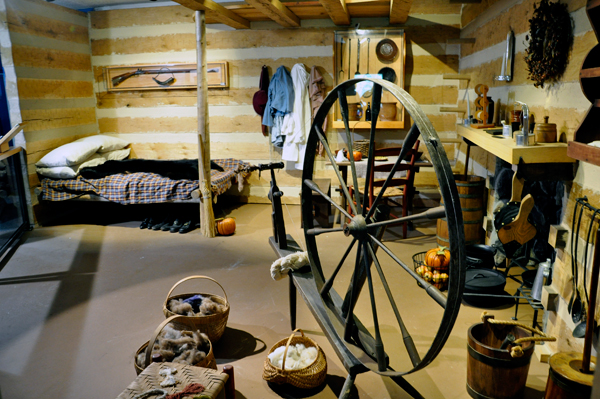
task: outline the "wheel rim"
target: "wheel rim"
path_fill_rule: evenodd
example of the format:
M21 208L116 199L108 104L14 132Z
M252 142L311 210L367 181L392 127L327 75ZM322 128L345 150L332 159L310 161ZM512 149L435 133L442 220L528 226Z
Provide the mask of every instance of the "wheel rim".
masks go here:
M452 329L460 308L465 276L464 234L461 208L453 174L442 144L430 121L412 97L404 90L392 83L379 79L362 78L349 80L334 88L325 99L315 117L306 146L306 155L303 169L302 210L305 239L314 283L322 294L321 299L331 315L343 326L336 336L327 338L342 342L366 367L380 374L392 377L405 375L421 369L433 361L443 347ZM343 180L335 163L324 132L321 127L333 106L338 102L345 125L344 146L351 150L352 139L348 120L346 90L362 81L374 82L372 102L372 123L370 136L369 157L373 158L374 142L383 87L396 98L408 112L415 123L407 135L403 147L411 148L418 138L426 144L438 181L447 219L451 258L449 274L448 291L446 298L441 299L435 289L428 288L427 293L439 303L445 304L439 327L428 350L418 352L415 357L414 346L406 325L411 323L401 318L393 299L394 293L388 285L383 271L378 259L385 255L397 263L414 278L414 270L400 260L387 246L373 237L372 218L375 209L363 210L359 194L351 199L348 189L343 184L341 194L351 201L354 217L350 217L351 221L344 229L329 229L331 233L343 231L351 241L332 273L324 272L313 223L313 191L327 198L312 181L315 175L315 154L319 143L323 143L327 154L325 158L331 161L338 180ZM379 277L379 281L388 297L412 366L402 370L394 370L388 364L380 336L377 308L375 304L373 282L375 277ZM357 247L351 286L362 276L365 284L361 289L356 283L353 288L348 288L349 305L344 309L340 304L340 297L330 285ZM360 332L360 323L355 319L353 301L357 301L362 290L369 297L375 337L367 338ZM350 156L351 165L348 175L349 185L358 186L355 164ZM343 215L350 216L343 210Z

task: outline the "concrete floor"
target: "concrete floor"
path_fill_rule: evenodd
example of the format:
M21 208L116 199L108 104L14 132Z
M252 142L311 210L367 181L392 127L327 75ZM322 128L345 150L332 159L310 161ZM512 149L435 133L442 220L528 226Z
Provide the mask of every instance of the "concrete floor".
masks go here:
M325 387L311 392L272 388L261 378L264 359L274 343L289 335L288 281L272 281L268 269L276 257L266 241L271 234L270 205L244 205L227 211L238 221L236 235L206 239L197 230L185 235L139 230L139 220L108 225L77 224L37 228L25 235L20 246L0 271L0 397L7 399L32 398L115 398L135 377L133 355L163 319L162 306L170 287L181 278L191 275L209 275L224 285L231 307L228 327L222 339L214 348L218 365L234 365L237 399L290 397L337 398L347 373L304 303L299 299L297 324L323 348L328 360L328 377ZM482 310L463 305L452 333L440 355L425 369L407 376L407 380L426 398L466 399L466 330L479 320ZM403 271L390 278L402 288L395 291L405 323L412 332L420 349L427 348L438 327L441 311ZM370 372L357 377L353 396L362 398L409 398L407 394L388 378ZM542 398L549 368L533 356L527 383L526 398ZM412 254L431 248L436 240L431 234L419 233L403 241L398 253L410 266ZM300 207L290 206L285 209L288 233L303 243L299 220ZM385 349L394 351L400 343L393 318L382 312L385 340L396 340ZM208 292L219 294L219 288L209 283L189 282L180 292ZM335 255L335 240L341 236L323 238L323 256ZM531 325L532 311L524 304L519 311L519 320ZM510 319L515 309L506 308L492 310L497 319ZM424 226L421 232L432 232ZM347 277L340 276L341 285Z

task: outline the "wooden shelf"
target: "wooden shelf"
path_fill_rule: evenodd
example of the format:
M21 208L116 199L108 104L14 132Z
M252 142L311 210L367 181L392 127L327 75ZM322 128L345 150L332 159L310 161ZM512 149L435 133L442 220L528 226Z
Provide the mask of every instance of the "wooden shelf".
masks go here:
M404 129L404 121L377 121L376 129ZM349 125L350 129L371 129L371 122L363 121L349 121ZM345 128L343 121L332 121L332 127L336 129L341 129Z
M470 81L471 78L470 75L452 74L445 74L447 75L443 75L443 79L448 80L465 80Z
M540 163L574 163L575 160L567 155L567 143L541 143L531 146L517 146L512 138L505 138L502 136L489 134L481 130L463 126L464 125L457 125L457 131L459 135L469 140L478 146L511 164L518 165L521 159L527 164Z
M440 107L439 112L451 112L466 113L467 111L466 109L453 107Z

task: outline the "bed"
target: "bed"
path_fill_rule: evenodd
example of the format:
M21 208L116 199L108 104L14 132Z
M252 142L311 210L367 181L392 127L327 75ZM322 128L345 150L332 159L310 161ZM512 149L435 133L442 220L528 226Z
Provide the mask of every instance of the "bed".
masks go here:
M41 187L36 191L42 201L88 200L107 201L123 204L146 204L172 202L199 202L199 180L171 179L156 173L141 172L112 174L101 178L84 178L78 173L84 168L100 165L108 160L117 162L129 156L128 143L106 136L91 136L55 149L36 164L38 174L49 176L41 178ZM229 158L212 160L224 170L211 169L211 189L214 199L226 191L237 181L240 191L251 167L249 163L235 159Z

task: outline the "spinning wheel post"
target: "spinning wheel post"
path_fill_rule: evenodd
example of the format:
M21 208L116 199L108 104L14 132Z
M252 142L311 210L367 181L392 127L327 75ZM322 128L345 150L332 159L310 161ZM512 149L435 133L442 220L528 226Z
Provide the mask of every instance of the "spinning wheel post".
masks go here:
M302 213L306 245L311 271L293 275L298 288L305 291L304 298L349 373L340 398L346 398L357 373L369 370L391 378L416 399L422 396L404 380L403 376L426 367L440 352L451 331L459 310L465 276L464 234L461 208L453 174L443 147L431 123L410 95L392 83L379 79L355 78L338 85L326 98L315 116L307 144L303 174ZM374 83L373 98L373 115L369 140L369 152L364 193L370 182L377 131L376 127L383 88L393 95L409 113L414 122L404 141L399 158L387 177L379 193L372 203L366 203L359 193L355 162L350 158L351 182L355 189L352 196L338 168L322 126L325 118L338 101L345 128L344 145L352 149L353 140L350 130L346 91L363 80ZM445 216L448 221L450 249L452 256L449 273L449 286L447 296L426 281L396 255L397 248L394 243L382 242L381 237L386 228L409 220L434 219ZM418 139L427 146L445 205L422 213L392 220L379 204L402 160L412 148ZM403 270L421 285L425 292L441 306L443 315L430 347L421 354L410 333L411 324L401 314L402 307L394 295L399 276L397 270ZM341 186L343 195L350 207L348 212L319 190L314 181L315 150L318 144L322 144ZM387 300L396 320L410 367L399 370L393 364L392 354L385 351L386 339L393 335L387 330L382 330L380 323L385 322L380 309ZM316 192L337 208L350 220L341 228L314 228L312 214L312 192ZM337 293L335 287L343 270L348 284L344 298ZM371 316L367 318L372 324L369 330L358 318L355 309ZM331 240L336 238L341 258L337 260L336 251L331 251ZM363 288L368 290L368 296L361 299L361 307L356 306ZM350 240L340 246L341 232ZM327 251L319 253L319 241ZM377 255L380 247L384 255ZM392 279L385 277L391 273Z

